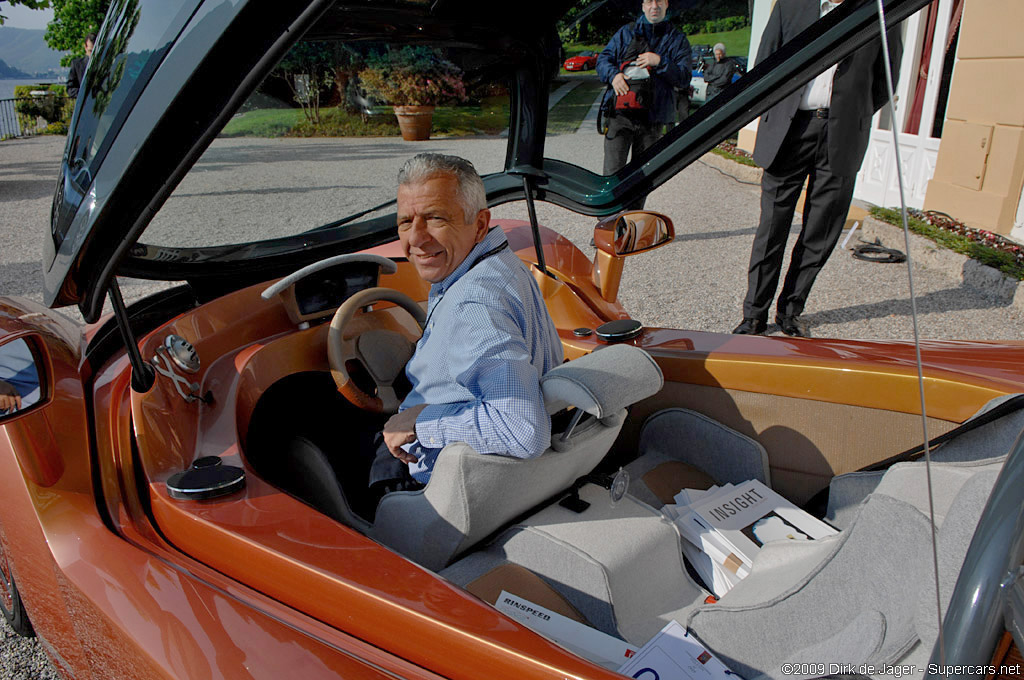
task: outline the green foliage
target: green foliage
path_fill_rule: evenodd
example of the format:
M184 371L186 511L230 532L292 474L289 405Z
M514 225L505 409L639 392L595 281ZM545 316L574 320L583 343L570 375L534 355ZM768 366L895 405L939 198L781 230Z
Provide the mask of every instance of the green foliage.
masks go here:
M365 66L358 74L362 86L369 96L383 103L394 105L445 105L466 101L466 90L461 69L446 58L440 50L428 47L406 47L371 53L366 59Z
M98 45L91 58L89 69L88 93L93 99L93 112L99 116L110 105L113 94L120 85L130 60L133 70L145 63L149 53L127 54L128 44L140 20L140 10L138 0L114 0L110 10L110 21L105 25L102 33L98 38Z
M65 86L61 84L44 84L40 85L21 85L14 88L15 108L21 129L28 132L41 132L45 134L66 134L74 106L74 99L66 96ZM39 130L39 119L45 121L46 125L43 130ZM35 96L30 93L44 91L49 94Z
M599 0L577 0L558 22L557 27L561 41L565 43L606 43L622 25L637 19L641 13L641 0L622 2L603 2ZM749 25L750 7L748 0L702 0L694 6L677 12L671 0L669 6L669 20L687 34L729 31Z
M749 50L751 33L751 29L748 25L748 27L729 32L709 34L700 33L687 36L691 44L708 44L712 45L719 42L723 43L726 48L726 53L730 56L739 56L743 57L747 56Z
M69 52L61 61L61 65L68 66L74 59L84 56L84 39L90 33L98 33L110 4L111 0L51 0L55 18L48 24L45 35L46 42L55 50Z
M737 163L751 167L758 167L756 163L750 157L735 153L721 146L717 146L710 151L715 154L728 159Z
M390 111L372 116L363 116L349 112L341 108L331 108L324 111L319 124L315 125L306 120L299 121L288 134L288 136L307 137L365 137L398 136L400 132L397 120Z
M943 229L908 214L908 227L911 231L927 238L940 245L997 269L1014 278L1024 280L1024 268L1012 254L972 240L966 236ZM873 207L869 210L873 217L887 223L902 227L902 218L899 210Z
M291 90L294 100L301 106L303 114L308 122L314 126L320 123L321 99L325 93L335 82L335 65L340 56L330 43L303 41L295 44L278 66L275 74L283 79Z
M732 31L740 29L749 26L750 22L749 18L745 16L731 16L714 19L709 19L698 22L683 24L681 28L686 35L699 34L708 34Z
M12 6L20 5L30 9L43 9L49 6L49 0L5 0ZM6 17L0 13L0 25L4 25Z

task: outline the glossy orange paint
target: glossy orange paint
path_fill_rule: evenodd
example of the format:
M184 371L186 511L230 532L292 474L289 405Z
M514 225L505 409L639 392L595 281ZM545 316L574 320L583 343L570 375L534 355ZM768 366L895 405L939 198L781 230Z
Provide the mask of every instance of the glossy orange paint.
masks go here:
M128 362L122 354L100 368L82 360L80 331L30 303L0 300L0 339L31 332L45 345L54 382L51 404L4 425L0 437L0 496L6 501L0 540L50 655L63 673L80 677L240 677L277 677L299 673L313 677L424 677L597 678L618 676L576 657L503 616L478 599L265 483L250 468L246 490L216 501L184 502L168 498L163 481L201 455L216 455L245 468L245 438L253 410L264 392L282 378L300 371L326 371L326 325L297 330L279 300L263 301L260 285L232 293L169 321L139 342L147 358L169 332L184 336L207 362L193 379L214 396L212 403L185 402L162 375L147 395L130 392ZM916 378L911 343L748 337L649 328L633 342L651 352L671 381L917 413ZM994 395L1024 390L1020 359L1024 343L927 343L923 347L929 415L960 422ZM545 257L554 279L533 268L570 359L598 348L601 340L573 336L572 329L626 316L618 301L605 301L591 280L592 264L566 240L545 230ZM429 290L403 261L395 273L380 280L422 302ZM535 257L525 223L501 221L517 254L530 265ZM395 312L382 305L371 314L383 324L399 323ZM91 379L91 431L82 383ZM374 250L390 255L393 244Z

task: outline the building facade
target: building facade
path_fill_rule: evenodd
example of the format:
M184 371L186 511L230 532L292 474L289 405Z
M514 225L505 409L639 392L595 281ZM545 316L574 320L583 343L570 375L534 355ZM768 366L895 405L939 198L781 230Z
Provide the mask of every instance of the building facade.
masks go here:
M895 115L886 107L874 117L871 141L857 181L855 197L880 206L899 205L899 189L892 128L897 127L906 201L910 206L947 213L973 227L989 230L1024 242L1024 0L936 0L903 23L904 51L896 93ZM774 0L755 0L750 55L753 64L762 31ZM752 149L756 134L756 121L740 132L740 148Z

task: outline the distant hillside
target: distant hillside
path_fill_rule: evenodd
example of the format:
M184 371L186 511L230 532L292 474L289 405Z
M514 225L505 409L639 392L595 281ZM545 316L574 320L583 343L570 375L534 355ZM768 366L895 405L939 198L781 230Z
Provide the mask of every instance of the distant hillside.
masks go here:
M0 26L0 59L7 63L11 67L18 69L32 76L60 69L60 63L63 53L49 49L44 38L45 31Z
M30 77L30 75L8 65L2 60L0 60L0 79L25 79Z

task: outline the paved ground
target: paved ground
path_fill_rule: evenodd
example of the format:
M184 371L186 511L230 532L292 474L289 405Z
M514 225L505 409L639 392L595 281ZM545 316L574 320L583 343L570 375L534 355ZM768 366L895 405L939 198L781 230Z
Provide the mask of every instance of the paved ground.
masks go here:
M434 140L414 145L391 139L291 140L219 140L166 206L150 233L152 243L177 245L215 240L222 243L296 232L327 221L392 196L394 170L410 153L426 150L462 153L484 172L499 170L508 140L498 139ZM626 262L621 298L633 315L647 324L727 333L739 321L750 245L758 215L758 190L702 162L691 166L650 196L646 207L666 213L674 219L678 238L671 245ZM41 302L41 243L48 231L49 206L64 138L50 137L0 142L0 295L24 296ZM821 274L804 315L818 337L869 338L906 338L911 336L906 270L902 266L866 263L851 258L848 252L836 252ZM1008 307L1009 302L960 284L935 270L917 269L916 277L922 336L936 338L1024 340L1024 320ZM5 625L0 643L0 676L7 678L53 677L36 644L14 640ZM549 155L597 170L601 164L601 137L583 131L556 137L549 141ZM538 205L539 221L569 237L589 257L594 251L589 245L594 220L547 204ZM129 301L159 288L161 284L126 281L124 293ZM495 217L527 219L524 204L497 206ZM319 149L314 163L303 152L312 144Z

